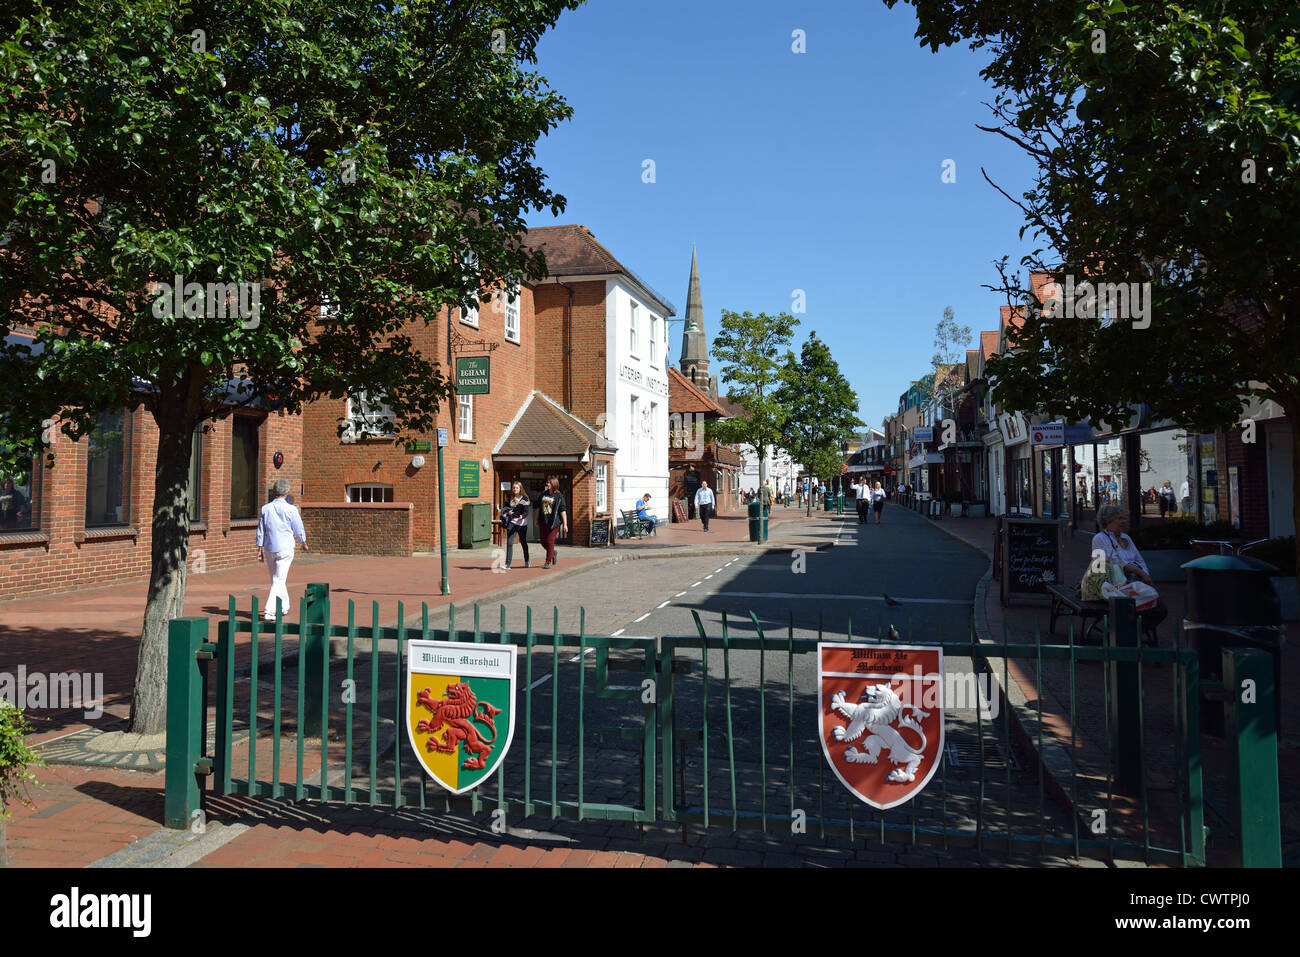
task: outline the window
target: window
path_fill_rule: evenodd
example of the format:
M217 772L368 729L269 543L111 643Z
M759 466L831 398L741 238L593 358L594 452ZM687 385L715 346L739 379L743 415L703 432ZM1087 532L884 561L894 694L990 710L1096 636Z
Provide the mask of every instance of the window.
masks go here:
M461 323L477 328L479 325L479 311L477 307L469 309L462 309L460 319Z
M516 294L507 298L505 308L505 338L509 341L520 343L520 298L516 290Z
M464 283L477 291L480 287L478 279L477 258L472 252L466 252L463 258L462 264L464 271ZM461 310L460 321L465 324L477 328L479 324L479 313L476 296L476 303L474 307Z
M230 519L248 519L257 517L259 504L256 488L258 484L259 420L249 416L235 416L232 425L230 512Z
M646 433L650 438L650 447L652 454L657 455L658 447L658 403L650 402L649 412L646 424Z
M630 437L629 450L629 459L633 466L637 465L639 460L639 431L640 427L639 398L633 395L630 399L629 433Z
M32 460L24 470L6 473L0 472L0 531L26 531L39 529L39 471L36 460Z
M652 316L650 320L649 358L652 365L657 364L658 340L658 318Z
M199 425L193 433L189 471L188 489L189 519L192 523L200 521L200 511L202 488L202 442L203 426Z
M598 514L608 511L607 496L608 485L607 476L607 463L603 462L599 462L596 466L596 506Z
M393 502L393 487L389 485L375 484L357 484L346 486L346 500L351 503L370 503Z
M336 320L341 318L341 306L338 301L329 297L324 297L321 306L321 318L324 320Z
M347 411L348 425L348 435L353 439L393 434L385 430L385 424L392 425L394 421L394 415L386 403L379 396L372 396L365 392L360 392L355 396L349 398Z
M458 436L460 440L473 441L473 395L458 396Z
M130 418L127 412L101 413L93 432L89 434L85 511L85 527L98 527L124 524L128 522L129 487Z
M630 327L629 349L632 356L636 357L639 353L638 331L639 319L638 311L639 309L637 302L632 302L630 314Z

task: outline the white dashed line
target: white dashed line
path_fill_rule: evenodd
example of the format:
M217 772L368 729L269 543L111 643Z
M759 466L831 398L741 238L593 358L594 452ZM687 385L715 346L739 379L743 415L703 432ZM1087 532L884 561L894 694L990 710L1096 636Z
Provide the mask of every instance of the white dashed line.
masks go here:
M711 574L707 576L706 575L704 580L708 580L715 576Z
M699 581L698 581L691 586L692 588L697 587L703 582Z
M611 637L616 637L622 634L626 629L620 629L611 633Z
M529 687L530 689L534 689L547 681L551 678L551 674L544 675L532 683Z
M656 607L657 609L661 609L665 607L670 604L670 600L666 600Z
M685 595L687 591L682 591L677 593L674 597L680 597Z
M634 620L638 623L648 618L650 613L647 613Z
M715 574L721 573L724 570L721 567L715 570Z

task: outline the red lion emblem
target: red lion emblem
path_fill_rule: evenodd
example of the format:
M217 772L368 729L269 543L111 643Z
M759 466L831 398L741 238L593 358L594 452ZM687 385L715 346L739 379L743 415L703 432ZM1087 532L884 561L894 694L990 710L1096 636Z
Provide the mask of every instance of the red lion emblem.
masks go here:
M429 688L422 689L417 696L417 704L428 709L432 714L431 719L421 719L417 725L417 732L432 734L443 728L441 744L432 735L427 741L427 750L442 753L455 753L459 743L463 742L470 756L461 767L465 770L484 769L497 735L494 719L502 710L484 702L479 702L467 683L456 683L448 686L442 700L433 699ZM472 722L484 723L493 732L490 739L482 738Z

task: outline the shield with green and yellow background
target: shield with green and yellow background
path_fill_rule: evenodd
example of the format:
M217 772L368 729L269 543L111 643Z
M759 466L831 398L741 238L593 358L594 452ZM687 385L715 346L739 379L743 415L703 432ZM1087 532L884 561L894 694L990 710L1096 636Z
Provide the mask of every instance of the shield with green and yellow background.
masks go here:
M513 738L517 646L414 640L408 644L408 685L407 734L418 759L430 776L455 795L467 792L482 783L500 766Z

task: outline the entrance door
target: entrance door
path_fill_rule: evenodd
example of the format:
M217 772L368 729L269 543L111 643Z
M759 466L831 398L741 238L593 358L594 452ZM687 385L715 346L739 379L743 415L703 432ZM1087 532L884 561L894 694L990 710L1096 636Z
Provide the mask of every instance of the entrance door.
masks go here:
M522 484L533 506L527 535L530 542L540 542L537 522L540 511L540 501L546 489L547 478L553 470L521 470L518 474L518 479ZM562 531L556 543L571 544L574 526L572 477L569 471L556 470L559 474L559 486L568 504L569 532L566 536Z

